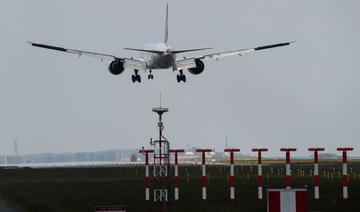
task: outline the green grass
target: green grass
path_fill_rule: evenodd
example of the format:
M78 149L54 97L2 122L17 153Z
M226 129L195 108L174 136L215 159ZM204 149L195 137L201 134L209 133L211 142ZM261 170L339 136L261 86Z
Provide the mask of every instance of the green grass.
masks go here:
M94 206L101 205L115 205L122 204L127 206L129 211L152 211L153 205L144 201L144 167L102 168L84 168L22 169L0 169L0 195L11 205L23 211L30 212L49 211L70 212L93 211ZM180 193L180 202L171 202L172 212L195 211L205 211L209 212L216 211L266 211L266 201L258 203L257 198L257 167L243 166L238 165L235 169L236 181L236 202L229 201L228 178L228 166L208 166L209 177L208 188L208 202L201 202L200 178L201 172L200 166L183 166L179 169L181 178ZM341 169L341 164L332 165L328 164L320 166L320 191L321 201L316 203L312 199L313 192L312 187L312 177L308 176L313 166L309 164L292 164L294 187L304 188L307 184L309 190L308 194L310 211L357 211L360 200L360 181L358 177L355 181L351 175L349 190L350 200L346 203L341 202L341 178L337 174ZM282 169L283 174L285 170L284 164L276 164L263 167L264 188L284 188L284 176L278 176L278 170ZM353 173L360 173L360 164L350 164L349 170ZM330 179L323 177L323 170L334 171L335 175ZM307 176L297 176L297 169L304 170Z

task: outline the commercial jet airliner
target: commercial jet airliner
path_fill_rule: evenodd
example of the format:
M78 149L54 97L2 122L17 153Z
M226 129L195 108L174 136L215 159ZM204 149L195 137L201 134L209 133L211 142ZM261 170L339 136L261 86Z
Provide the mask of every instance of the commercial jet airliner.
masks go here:
M123 48L127 50L142 52L141 56L138 59L118 57L113 55L65 48L43 44L29 42L32 46L70 53L81 56L83 55L97 57L101 59L110 61L108 68L111 74L116 75L123 73L125 69L133 70L132 81L133 83L142 81L138 71L149 71L148 79L153 79L153 70L164 69L168 69L172 68L173 71L178 71L177 78L177 82L186 82L186 77L183 70L187 70L192 74L196 75L201 74L204 70L205 66L203 61L210 59L218 59L226 57L238 55L240 56L246 53L278 47L286 46L293 42L278 43L276 44L261 46L254 48L243 49L217 53L207 54L202 56L196 57L177 59L177 55L188 52L208 50L213 48L203 48L180 50L173 50L168 44L168 27L169 7L167 3L166 12L165 31L164 42L154 43L145 45L143 49L131 48Z

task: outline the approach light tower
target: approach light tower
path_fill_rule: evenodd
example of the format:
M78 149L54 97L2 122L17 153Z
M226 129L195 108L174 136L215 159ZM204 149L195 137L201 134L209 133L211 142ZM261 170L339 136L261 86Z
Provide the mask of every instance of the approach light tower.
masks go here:
M153 172L154 176L153 180L154 196L154 200L155 206L154 211L170 212L170 194L169 196L170 188L170 177L169 179L170 173L170 146L168 141L162 134L164 127L162 120L162 115L170 110L168 108L164 108L160 106L151 110L159 115L159 119L158 126L159 132L159 136L158 140L151 141L151 143L154 147L154 167Z

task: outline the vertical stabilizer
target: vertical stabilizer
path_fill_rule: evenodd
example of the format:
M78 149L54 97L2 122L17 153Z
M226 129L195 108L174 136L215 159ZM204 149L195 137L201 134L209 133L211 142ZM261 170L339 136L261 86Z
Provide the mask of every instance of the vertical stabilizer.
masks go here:
M165 34L164 41L166 45L168 41L168 14L169 4L167 3L166 11L166 15L165 30Z

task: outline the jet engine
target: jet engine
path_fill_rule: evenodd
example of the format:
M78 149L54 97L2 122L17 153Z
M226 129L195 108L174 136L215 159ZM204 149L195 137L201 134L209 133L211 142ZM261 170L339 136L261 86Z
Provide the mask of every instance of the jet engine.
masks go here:
M117 59L113 61L112 61L109 66L108 69L109 70L111 74L116 75L117 75L121 74L124 70L124 64L122 60L118 59Z
M202 73L205 67L204 62L199 59L195 59L195 61L196 67L188 69L191 74L197 75Z

